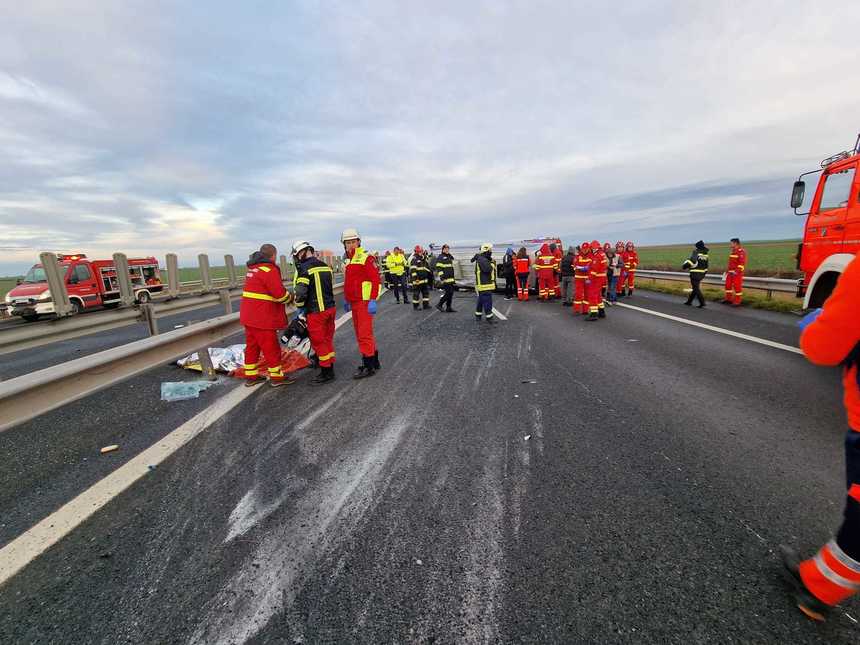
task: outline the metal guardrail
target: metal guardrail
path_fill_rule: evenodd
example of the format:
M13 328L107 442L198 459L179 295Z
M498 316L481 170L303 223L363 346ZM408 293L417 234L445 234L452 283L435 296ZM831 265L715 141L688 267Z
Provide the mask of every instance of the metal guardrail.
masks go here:
M743 284L745 289L761 290L766 292L766 298L771 299L773 292L797 294L798 280L750 276L744 276ZM647 278L658 280L689 282L689 272L676 272L636 269L637 278ZM708 285L725 286L725 280L721 274L706 274L703 282Z
M230 313L219 317L153 336L14 378L0 383L0 433L47 412L106 388L150 369L197 351L200 356L208 358L208 348L217 341L242 331L238 313ZM343 293L343 283L334 285L335 294ZM289 307L288 314L295 308Z

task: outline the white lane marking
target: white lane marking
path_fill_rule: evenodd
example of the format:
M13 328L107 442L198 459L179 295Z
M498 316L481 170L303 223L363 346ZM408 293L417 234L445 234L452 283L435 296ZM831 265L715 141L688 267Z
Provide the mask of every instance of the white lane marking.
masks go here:
M803 355L803 351L795 347L730 330L687 319L640 307L618 302L615 306L619 306L689 325L756 343L794 353Z
M149 466L157 466L260 388L237 387L129 461L0 549L0 586L38 557L149 472ZM352 317L351 312L342 316L336 321L335 328L339 328Z
M506 321L507 317L499 312L494 306L492 310L494 314L494 315L500 319Z
M508 305L508 306L505 313L505 316L509 316L511 310L513 305L512 306L512 303Z

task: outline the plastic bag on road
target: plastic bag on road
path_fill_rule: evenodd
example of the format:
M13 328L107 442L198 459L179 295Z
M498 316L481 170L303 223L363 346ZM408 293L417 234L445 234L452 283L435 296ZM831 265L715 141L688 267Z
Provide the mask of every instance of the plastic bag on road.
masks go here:
M213 347L208 349L214 370L229 373L244 365L244 344L237 344L223 348ZM202 371L197 352L176 361L179 366L196 371Z
M197 398L200 392L207 389L213 385L215 385L215 381L191 381L187 382L161 382L161 400L170 402Z

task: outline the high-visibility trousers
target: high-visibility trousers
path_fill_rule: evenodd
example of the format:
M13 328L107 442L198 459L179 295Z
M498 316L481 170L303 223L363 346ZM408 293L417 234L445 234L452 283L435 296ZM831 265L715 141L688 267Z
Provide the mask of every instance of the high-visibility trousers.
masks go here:
M554 286L553 289L553 293L554 297L559 298L561 295L561 287L560 274L556 273L553 273L553 282Z
M627 284L628 292L632 292L634 288L635 274L635 269L627 272Z
M735 304L741 304L743 292L743 272L735 271L731 271L726 273L725 292L725 299Z
M587 279L584 277L576 276L575 281L574 300L573 307L574 313L587 313L588 311L587 289L586 284Z
M807 589L822 602L832 606L840 603L860 590L860 433L850 429L845 439L847 480L847 494L843 522L835 538L823 546L814 557L802 562L800 566L800 576Z
M359 301L351 303L352 319L353 325L360 353L365 357L373 357L376 353L376 345L373 330L373 317L368 311L368 301Z
M602 292L601 294L602 281L598 278L591 278L586 286L586 295L588 310L588 314L597 313L603 308Z
M321 367L330 367L335 361L335 351L333 343L335 328L336 307L331 307L321 312L307 313L307 330L311 345L318 358Z
M616 286L616 293L619 294L623 293L624 288L626 284L628 278L628 274L626 270L622 269L618 280Z
M529 298L529 290L528 283L529 273L517 273L518 293L518 300L527 301Z
M553 292L554 294L553 274L551 270L542 269L538 271L538 283L539 299L548 299Z
M282 380L284 376L281 365L281 350L276 330L255 328L245 326L246 344L244 358L244 375L248 378L255 378L266 373L272 380ZM260 361L261 352L266 361ZM261 367L265 364L266 368L265 372Z

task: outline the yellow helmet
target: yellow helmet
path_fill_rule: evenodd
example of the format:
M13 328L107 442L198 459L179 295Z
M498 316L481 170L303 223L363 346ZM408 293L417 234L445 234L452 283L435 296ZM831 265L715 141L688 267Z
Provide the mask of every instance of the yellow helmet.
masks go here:
M481 254L492 250L492 244L488 243L485 243L481 245L480 250Z

